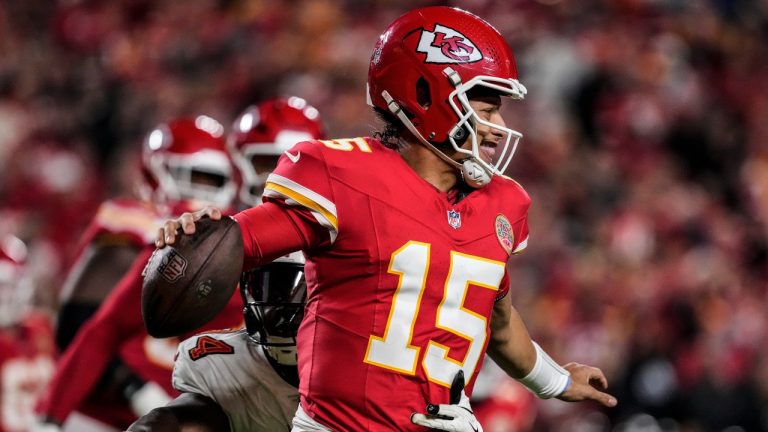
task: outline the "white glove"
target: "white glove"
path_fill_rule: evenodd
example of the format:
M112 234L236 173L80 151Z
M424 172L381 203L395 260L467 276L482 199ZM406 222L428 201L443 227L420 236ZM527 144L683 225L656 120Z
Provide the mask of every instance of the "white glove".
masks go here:
M143 416L150 412L152 409L164 406L172 400L172 399L159 384L151 381L148 381L130 397L130 403L133 413L139 417Z
M458 403L450 404L443 404L435 405L430 403L427 407L427 414L415 413L411 413L411 422L418 425L423 426L442 431L455 432L483 432L483 428L474 415L470 405L470 401L463 390L464 382L464 376L462 371L459 371L453 383L450 394L454 395L460 391L460 395Z

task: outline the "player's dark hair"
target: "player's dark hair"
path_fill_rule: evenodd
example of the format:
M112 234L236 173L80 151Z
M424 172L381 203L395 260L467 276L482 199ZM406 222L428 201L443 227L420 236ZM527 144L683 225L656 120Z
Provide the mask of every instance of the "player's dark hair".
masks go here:
M380 141L386 147L396 150L402 147L402 137L404 132L407 132L407 130L395 115L388 111L375 107L374 110L378 119L382 123L379 129L373 132L372 136Z
M415 139L412 134L395 115L388 111L374 107L375 112L382 125L379 130L372 132L373 137L381 141L382 144L389 148L396 150L401 149L406 143ZM453 148L448 140L441 142L431 142L435 147L446 153L450 152Z

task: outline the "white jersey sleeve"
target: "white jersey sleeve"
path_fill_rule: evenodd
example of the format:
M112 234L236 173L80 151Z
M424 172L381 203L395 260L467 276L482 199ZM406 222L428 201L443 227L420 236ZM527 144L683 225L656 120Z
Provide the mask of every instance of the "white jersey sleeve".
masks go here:
M299 397L297 389L284 381L273 369L266 358L262 348L250 340L245 330L221 333L212 332L199 334L180 343L173 373L173 387L180 391L204 395L216 401L228 415L232 432L261 431L289 431L299 402Z

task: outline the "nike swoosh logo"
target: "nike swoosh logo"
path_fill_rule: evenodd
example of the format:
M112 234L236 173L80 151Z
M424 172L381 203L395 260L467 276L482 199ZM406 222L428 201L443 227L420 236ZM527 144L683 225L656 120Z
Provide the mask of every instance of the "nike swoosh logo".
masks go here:
M285 155L291 160L291 162L296 163L299 161L301 154L299 150L295 155L290 153L289 151L285 151Z

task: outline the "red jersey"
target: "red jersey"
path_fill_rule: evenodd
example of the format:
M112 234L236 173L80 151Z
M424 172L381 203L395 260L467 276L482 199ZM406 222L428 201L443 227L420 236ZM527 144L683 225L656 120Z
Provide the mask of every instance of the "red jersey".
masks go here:
M328 239L305 250L308 293L305 315L298 334L298 347L301 405L318 422L337 431L425 430L409 421L412 412L423 412L427 403L448 403L450 382L461 368L467 378L467 391L470 395L490 335L489 322L495 301L505 295L508 289L506 263L510 255L523 249L527 245L529 197L520 185L505 177L494 177L491 183L454 204L449 197L418 176L397 153L371 138L302 142L283 155L265 188L265 199L281 203L290 211L302 213L329 230Z
M102 244L122 245L139 250L153 244L157 229L162 223L166 215L162 214L152 205L143 201L126 198L118 198L105 201L100 205L96 213L81 237L78 244L78 250L75 261L70 272L79 272L81 268L90 257L90 246L97 243ZM109 398L104 395L92 394L76 408L85 414L106 423L119 427L131 423L136 417L122 398L118 398L113 395ZM114 286L104 287L104 295L114 288ZM141 346L141 343L134 342L123 346ZM137 352L141 355L141 350L133 352L135 356ZM64 293L65 297L70 294Z
M153 244L158 228L166 218L150 205L144 202L130 199L113 199L103 202L79 241L79 256L92 243L98 239L132 245L138 247Z
M141 312L142 271L155 246L145 246L130 269L108 296L95 315L84 324L73 341L57 364L55 375L37 410L63 422L73 410L77 410L94 387L112 357L116 355L136 374L144 380L157 382L172 396L178 395L171 385L171 375L174 355L180 339L156 339L149 336L144 328ZM223 311L199 331L242 326L242 302L237 291ZM136 417L125 418L114 413L108 423L125 429Z

